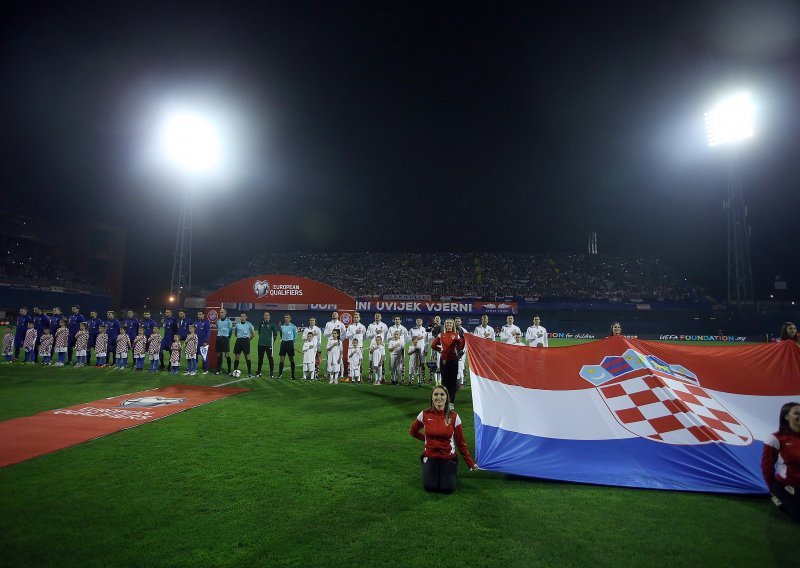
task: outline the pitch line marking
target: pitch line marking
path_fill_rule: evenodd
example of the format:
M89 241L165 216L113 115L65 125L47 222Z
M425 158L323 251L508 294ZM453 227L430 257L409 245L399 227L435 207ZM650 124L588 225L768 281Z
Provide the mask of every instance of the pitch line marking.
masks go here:
M247 380L252 380L256 378L257 377L242 377L244 378L237 379L227 382L216 385L213 385L213 388L220 387Z

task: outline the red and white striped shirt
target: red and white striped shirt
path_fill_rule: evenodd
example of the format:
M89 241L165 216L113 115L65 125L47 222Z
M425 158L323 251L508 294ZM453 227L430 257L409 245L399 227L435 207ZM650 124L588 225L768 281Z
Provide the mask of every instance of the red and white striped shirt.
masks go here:
M36 341L38 334L37 330L34 328L28 328L26 333L23 346L25 350L29 351L35 348Z
M89 336L88 332L81 330L76 333L75 338L75 349L79 351L84 351L88 349Z
M117 337L116 354L117 356L124 355L124 357L127 357L127 353L131 348L129 335L122 333Z
M146 351L147 342L147 338L143 335L137 335L133 341L133 352L134 358L143 357Z
M195 359L197 356L198 340L198 336L195 334L189 334L186 339L185 346L185 355L187 359Z
M58 352L59 349L66 350L68 345L69 332L68 328L65 327L61 328L61 327L56 330L55 335L55 347Z
M40 340L40 345L39 349L40 355L45 356L50 356L52 351L54 338L52 334L43 334Z
M148 353L151 357L158 356L160 352L161 336L157 333L152 333L148 339L147 344Z
M108 346L108 335L105 333L99 333L96 338L95 345L95 349L97 354L106 354Z

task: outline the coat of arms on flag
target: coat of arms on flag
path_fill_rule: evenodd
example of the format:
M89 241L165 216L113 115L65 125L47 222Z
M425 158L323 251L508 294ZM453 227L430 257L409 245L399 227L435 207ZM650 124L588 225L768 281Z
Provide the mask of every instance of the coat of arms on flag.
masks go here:
M598 365L583 365L579 375L594 385L616 420L627 430L639 436L668 444L691 445L713 443L723 443L733 445L749 445L754 440L750 431L719 402L700 386L697 376L681 365L669 364L652 355L644 355L628 348L621 356L605 356Z

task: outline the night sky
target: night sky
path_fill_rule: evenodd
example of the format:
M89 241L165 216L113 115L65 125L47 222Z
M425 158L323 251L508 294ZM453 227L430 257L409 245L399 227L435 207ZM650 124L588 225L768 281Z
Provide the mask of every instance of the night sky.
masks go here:
M254 253L272 251L452 250L584 252L587 231L597 231L600 252L656 255L721 297L725 282L725 219L721 206L727 166L723 150L706 147L703 114L721 95L747 89L758 104L758 135L741 149L742 179L753 232L753 265L757 293L767 295L777 274L785 276L794 291L800 286L798 255L800 92L800 3L787 1L651 2L532 1L523 3L343 2L299 3L47 1L0 1L0 103L4 191L17 195L37 215L114 220L129 231L126 276L137 283L122 291L129 304L168 290L177 217L177 185L147 166L154 112L162 100L199 97L228 109L237 118L236 171L223 181L211 180L195 199L194 281L199 284L227 271Z

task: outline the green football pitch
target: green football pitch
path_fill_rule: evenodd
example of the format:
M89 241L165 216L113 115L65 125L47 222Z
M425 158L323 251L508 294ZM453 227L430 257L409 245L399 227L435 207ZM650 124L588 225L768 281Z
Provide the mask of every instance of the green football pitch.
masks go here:
M470 472L462 464L456 493L445 497L422 491L418 459L423 445L407 433L415 415L429 403L430 387L351 385L260 379L237 382L251 391L0 470L0 557L4 566L429 566L441 563L457 566L798 566L796 548L800 527L784 519L765 497L741 497L603 487L522 479L486 471ZM231 379L212 375L190 377L100 369L46 368L14 364L0 366L0 421L175 383L214 385ZM457 403L471 450L474 436L470 389L461 392Z

